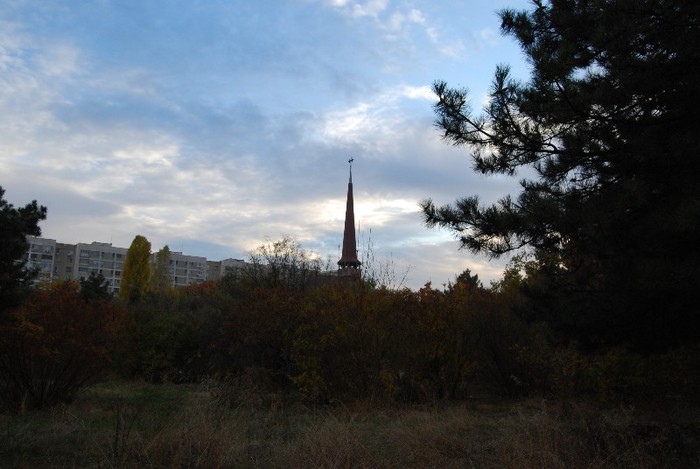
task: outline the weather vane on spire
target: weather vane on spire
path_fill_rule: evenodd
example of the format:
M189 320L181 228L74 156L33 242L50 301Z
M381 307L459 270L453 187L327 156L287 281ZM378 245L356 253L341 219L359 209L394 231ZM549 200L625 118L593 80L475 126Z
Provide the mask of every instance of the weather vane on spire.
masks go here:
M354 162L354 158L352 156L348 161L350 168L350 177L349 181L352 182L352 163Z

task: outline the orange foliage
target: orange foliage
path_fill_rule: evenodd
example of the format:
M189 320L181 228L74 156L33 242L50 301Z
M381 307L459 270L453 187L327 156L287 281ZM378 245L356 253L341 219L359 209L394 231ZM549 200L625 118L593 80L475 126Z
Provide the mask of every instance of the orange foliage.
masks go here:
M13 314L13 322L2 327L2 342L0 348L0 373L3 383L3 403L9 406L43 407L58 402L70 400L81 385L97 375L109 364L113 348L122 341L128 322L127 313L123 308L106 301L87 302L79 295L77 282L56 282L36 288L32 294Z

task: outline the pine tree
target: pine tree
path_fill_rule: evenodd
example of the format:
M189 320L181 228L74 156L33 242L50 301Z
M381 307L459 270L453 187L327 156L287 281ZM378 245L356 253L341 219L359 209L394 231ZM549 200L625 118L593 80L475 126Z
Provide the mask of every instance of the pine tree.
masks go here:
M109 284L108 282L102 273L91 272L87 278L80 281L80 296L87 301L108 301L113 297L109 291Z
M696 180L700 143L695 117L700 101L700 2L659 0L534 0L531 11L500 11L503 33L517 39L533 70L528 82L513 80L506 65L496 69L490 101L481 116L471 113L466 90L450 88L442 81L433 86L439 99L435 109L446 140L472 149L475 169L480 173L513 175L522 167L535 177L521 180L522 190L517 198L507 197L487 207L475 196L459 199L452 205L437 206L429 199L421 202L427 225L452 229L465 249L495 257L525 249L535 253L540 267L530 283L536 318L550 320L567 338L575 338L590 347L627 343L649 351L684 342L697 342L700 325L692 291L699 285L700 187Z
M29 271L22 261L29 247L26 237L29 235L40 236L42 231L38 225L40 221L46 219L47 207L39 206L35 200L23 207L16 208L3 198L5 191L0 186L0 313L4 310L18 305L30 282L35 277L35 272Z

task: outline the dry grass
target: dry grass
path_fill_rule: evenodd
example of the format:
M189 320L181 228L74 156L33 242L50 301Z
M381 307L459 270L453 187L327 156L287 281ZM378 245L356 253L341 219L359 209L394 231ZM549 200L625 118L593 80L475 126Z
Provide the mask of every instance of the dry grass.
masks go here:
M224 406L207 390L188 386L128 384L99 385L86 389L72 405L46 412L0 417L0 467L40 468L45 467L255 467L364 468L425 467L572 468L667 468L700 467L700 423L694 410L682 408L644 412L630 408L599 409L592 405L552 403L540 400L514 401L479 401L434 407L376 408L360 405L313 410L275 395L262 395L239 401L235 407Z

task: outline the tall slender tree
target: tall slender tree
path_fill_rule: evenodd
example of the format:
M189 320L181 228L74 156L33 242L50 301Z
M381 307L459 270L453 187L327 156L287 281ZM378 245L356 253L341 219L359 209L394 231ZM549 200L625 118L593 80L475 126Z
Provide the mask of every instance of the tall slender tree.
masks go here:
M144 236L136 235L127 252L123 268L119 294L121 299L128 302L135 302L144 298L149 288L151 276L151 265L150 261L151 251L151 243Z
M168 245L166 245L156 253L155 264L151 281L151 290L160 292L165 290L172 285L170 269L171 252Z
M529 11L501 10L502 32L517 39L533 70L528 82L513 80L506 65L497 67L489 103L480 116L471 111L466 90L448 87L443 81L435 83L437 124L447 141L472 149L475 169L480 173L513 175L522 167L535 176L521 181L522 190L516 198L506 197L491 206L482 205L477 195L460 199L451 205L436 206L431 199L421 202L427 225L451 229L466 249L496 257L522 249L533 250L539 261L538 279L530 284L540 309L536 314L557 324L562 332L593 347L609 344L631 344L649 350L700 339L700 316L693 292L700 283L697 267L700 261L700 185L696 181L700 143L695 117L700 103L700 2L675 0L534 0Z

